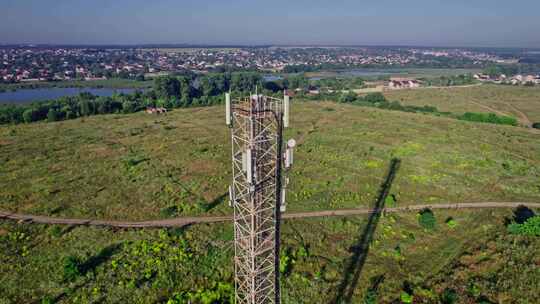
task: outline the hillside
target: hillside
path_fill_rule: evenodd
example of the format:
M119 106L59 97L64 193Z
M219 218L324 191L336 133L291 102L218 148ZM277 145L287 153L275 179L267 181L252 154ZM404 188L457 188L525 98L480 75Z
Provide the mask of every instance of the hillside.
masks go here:
M0 209L25 213L70 217L131 220L166 218L177 216L231 214L226 193L230 174L229 137L221 107L177 109L166 115L157 116L141 113L126 115L105 115L61 122L0 127ZM298 211L453 202L508 201L540 202L540 136L524 128L474 123L426 115L381 110L326 102L298 103L293 104L291 128L286 135L299 141L289 192L288 211ZM283 303L399 303L411 298L413 303L437 303L455 295L458 303L533 303L538 295L540 244L538 237L511 235L505 227L515 216L511 210L435 210L433 226L424 226L417 213L383 214L337 218L285 220L283 225L281 262ZM185 303L190 299L196 303L228 303L233 292L232 279L232 225L227 223L205 224L169 229L121 229L30 224L0 220L0 303ZM394 158L400 159L400 165L393 167L394 181L387 185L388 196L379 196Z
M230 172L229 137L221 107L178 109L166 115L155 116L144 113L125 115L104 115L69 121L0 127L0 184L0 210L35 214L105 219L138 220L202 214L229 214L230 210L226 203ZM329 103L297 103L293 106L292 127L285 136L296 138L299 142L295 167L292 173L288 210L323 210L341 208L367 207L373 200L393 157L402 160L391 191L399 205L445 202L514 201L539 201L540 189L537 182L540 175L540 135L530 133L523 128L471 123L425 115L396 112Z
M479 86L460 88L445 88L435 89L429 88L417 90L403 90L388 92L384 94L391 100L396 100L406 105L415 105L419 106L428 105L436 106L439 110L461 114L465 112L483 112L514 116L524 125L536 122L540 122L540 89L538 86L534 87L495 85L483 85Z

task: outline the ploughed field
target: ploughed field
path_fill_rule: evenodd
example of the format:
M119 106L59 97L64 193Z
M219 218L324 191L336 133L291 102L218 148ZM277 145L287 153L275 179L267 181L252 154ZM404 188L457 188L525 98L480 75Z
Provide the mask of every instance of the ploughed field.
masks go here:
M133 114L96 116L70 121L0 127L0 210L65 217L134 220L165 218L187 215L231 214L226 191L230 180L230 133L224 122L224 110L220 107L175 110L166 115ZM325 102L318 103L296 102L292 105L292 127L286 131L287 138L294 137L298 142L288 196L288 211L322 210L374 206L393 158L402 160L387 195L380 203L388 207L413 204L453 202L516 201L540 202L540 136L524 128L467 122L428 115L389 111ZM435 303L457 296L457 303L533 303L538 295L540 243L537 237L511 235L504 225L514 217L512 210L435 210L433 227L421 226L419 214L409 213L338 218L285 220L283 225L281 263L283 303L332 303L349 300L353 303L387 303L394 302ZM231 223L207 224L167 229L117 229L30 224L0 221L0 303L187 303L228 303L234 291L232 280L233 233Z
M230 214L227 191L231 173L229 129L224 125L224 110L220 107L175 110L166 115L157 116L144 113L125 115L107 115L54 123L40 123L0 127L0 210L53 216L101 219L141 220L205 214ZM299 211L363 207L371 206L392 159L399 158L402 164L396 175L391 193L398 205L446 202L519 201L540 201L540 136L523 128L466 122L426 115L381 110L341 104L296 102L292 106L291 128L286 131L287 138L295 138L299 143L295 155L295 164L290 175L291 182L287 199L288 210Z

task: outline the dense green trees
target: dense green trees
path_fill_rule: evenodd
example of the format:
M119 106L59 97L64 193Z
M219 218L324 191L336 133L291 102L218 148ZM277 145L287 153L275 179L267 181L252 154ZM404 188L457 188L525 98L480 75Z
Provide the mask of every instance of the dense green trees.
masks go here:
M451 76L442 76L438 78L428 79L423 79L424 84L428 85L429 86L449 86L468 85L476 83L476 80L474 79L472 74L461 74L463 75Z
M514 75L520 73L520 69L519 65L491 65L484 68L483 73L488 75L492 77L496 77L502 75L500 74L508 75L506 76Z
M351 91L348 92L343 94L339 97L338 101L342 103L351 103L356 101L358 97L359 96L355 93Z
M336 91L345 90L358 89L364 87L364 80L359 77L349 77L341 78L333 77L331 78L322 78L314 81L313 84L317 87L323 89L338 90Z
M54 108L50 108L48 111L47 117L47 121L52 122L59 120L59 116L57 112Z
M159 77L155 79L154 86L154 91L157 97L161 98L165 98L180 97L180 83L179 79L174 77L167 76L165 77Z
M338 95L334 94L333 98L343 103L349 103L361 106L376 107L382 109L408 112L417 113L417 112L424 113L433 113L439 115L446 115L450 113L439 112L437 108L432 106L421 106L403 105L396 101L388 101L383 94L378 92L374 93L370 93L364 96L360 96L353 92L351 91ZM317 98L328 99L330 95L326 94L321 95L316 97Z
M0 124L4 124L21 122L24 121L23 114L24 113L26 109L22 107L14 106L16 105L3 105L5 106L0 106Z
M147 106L142 99L142 95L133 94L129 95L120 94L109 97L100 97L85 93L72 97L63 97L56 100L34 103L27 105L6 105L0 106L0 124L19 123L23 122L28 123L43 120L51 121L56 121L92 115L124 112L129 113L139 110Z
M284 84L285 87L289 89L296 89L298 88L303 89L307 89L309 85L309 80L303 75L295 75L289 77L285 79Z
M221 103L223 93L230 90L238 93L242 92L246 93L253 92L258 85L260 90L264 90L261 74L250 72L235 73L209 74L197 77L187 75L160 77L155 79L153 89L145 92L137 91L132 94L116 94L110 97L100 97L85 93L72 97L64 97L54 100L35 103L28 105L0 105L0 124L19 123L24 122L28 123L43 120L54 121L101 114L116 113L133 113L149 107L157 107L174 108L196 106L206 106Z
M269 95L278 94L285 89L295 90L298 97L310 100L335 100L339 102L390 110L451 116L462 120L500 124L518 125L516 118L484 113L466 113L460 116L445 112L439 112L437 108L432 106L421 106L403 105L396 101L388 101L382 93L372 93L362 96L357 95L350 89L363 85L363 80L359 78L342 79L334 78L315 80L311 80L302 75L294 75L281 79L265 82L260 74L255 72L211 73L197 76L190 74L155 78L153 88L144 92L138 91L132 94L116 94L110 97L99 97L86 93L73 97L63 97L56 100L35 103L28 105L0 105L0 124L31 122L43 120L56 121L93 115L113 113L133 113L149 107L156 107L173 108L207 106L221 103L223 99L223 93L229 91L244 95L258 91ZM319 88L319 94L306 94L308 89ZM457 78L467 81L467 76ZM538 127L536 123L533 127Z

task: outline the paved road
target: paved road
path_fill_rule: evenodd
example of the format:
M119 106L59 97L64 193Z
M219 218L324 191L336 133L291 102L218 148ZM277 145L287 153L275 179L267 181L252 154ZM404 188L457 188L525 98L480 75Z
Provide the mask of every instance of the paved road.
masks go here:
M225 222L232 220L232 216L183 217L171 219L135 222L131 221L117 221L82 219L67 219L42 216L20 214L0 211L0 219L20 221L30 223L59 224L64 225L98 226L107 227L134 228L180 227L191 224ZM418 211L425 208L436 209L483 209L506 208L514 208L522 205L533 208L540 208L540 203L516 202L484 202L480 203L465 203L443 204L427 204L383 209L384 212L389 213ZM287 219L304 218L325 217L346 216L372 214L377 210L366 208L360 208L358 209L349 209L318 211L289 213L284 213L282 218Z

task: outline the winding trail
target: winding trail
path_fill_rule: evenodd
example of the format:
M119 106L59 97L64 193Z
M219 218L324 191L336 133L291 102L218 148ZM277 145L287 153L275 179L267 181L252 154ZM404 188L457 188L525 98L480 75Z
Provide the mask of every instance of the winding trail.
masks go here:
M182 217L170 219L147 221L117 221L82 219L68 219L43 216L20 214L0 211L0 219L20 221L30 223L55 224L65 225L84 226L119 227L120 228L149 228L172 227L180 227L192 224L226 222L232 220L232 216L213 216L191 217ZM421 210L425 208L436 209L484 209L507 208L515 208L522 205L533 208L540 208L540 203L520 202L483 202L479 203L461 203L429 204L415 205L402 207L388 208L381 210L386 213L410 212ZM368 208L359 208L357 209L349 209L318 211L287 213L283 214L282 218L287 219L305 218L326 217L361 215L375 213L380 211Z
M532 128L533 123L530 120L526 114L520 110L510 103L506 102L502 103L507 106L512 109L512 110L518 117L518 121L524 126L534 133L538 134L539 132L535 129ZM512 116L512 114L498 110L486 105L474 100L470 100L470 102L485 109L498 115L507 116Z
M498 115L505 116L512 116L507 113L502 111L500 111L498 110L486 105L479 102L478 101L470 100L470 102L487 110Z
M513 105L510 103L504 103L507 105L511 108L517 113L520 118L521 122L527 127L531 129L533 124L525 113L521 111Z

